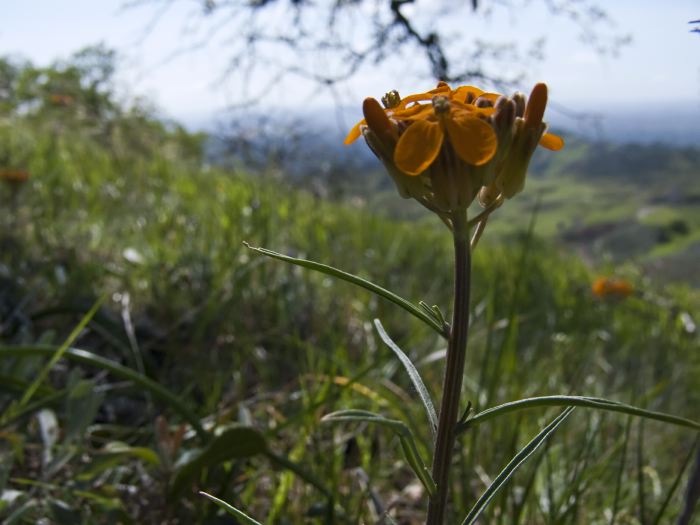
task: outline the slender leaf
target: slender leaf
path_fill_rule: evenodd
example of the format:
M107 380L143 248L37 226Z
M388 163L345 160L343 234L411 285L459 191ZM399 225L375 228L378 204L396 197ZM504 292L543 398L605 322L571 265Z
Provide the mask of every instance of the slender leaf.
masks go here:
M418 451L412 431L402 421L387 418L379 414L363 410L342 410L328 414L322 418L321 422L364 422L373 423L391 429L398 437L406 459L416 475L424 486L431 497L435 492L437 488L428 468L423 461Z
M307 470L300 465L299 463L295 462L283 455L277 454L268 449L264 453L267 458L274 464L282 468L289 470L295 474L301 479L318 489L324 496L330 500L332 500L334 495L320 480Z
M131 381L150 392L153 396L166 403L190 424L202 441L207 442L211 436L202 426L197 416L189 410L185 404L174 394L170 391L144 375L111 360L94 354L88 351L72 348L67 348L62 355L66 359L105 370L119 378ZM53 356L56 352L56 347L44 345L31 345L27 346L0 346L0 358L16 357L23 358L38 355Z
M406 370L422 402L429 420L430 428L434 440L436 439L438 422L437 415L430 395L418 371L410 359L390 337L385 330L379 319L375 319L374 323L381 339L395 354L401 362Z
M616 520L619 508L620 498L622 487L622 482L626 464L628 445L629 443L632 420L631 416L628 416L623 441L623 447L616 479L616 483L611 516L610 518L609 525L615 525Z
M694 464L687 482L684 498L683 510L678 518L677 525L691 525L691 520L698 502L700 499L700 449L696 452Z
M262 524L226 502L207 493L202 491L198 493L207 498L223 509L238 520L244 525L262 525Z
M472 508L461 525L473 525L486 508L490 502L515 472L560 425L573 411L575 407L567 407L562 413L543 429L522 449L518 453L498 475Z
M71 345L78 337L99 309L106 296L99 299L83 317L76 327L72 331L62 345L57 349L48 362L40 372L32 384L27 388L22 397L17 408L22 408L29 402L36 391L46 378L50 371L61 358Z
M264 248L251 246L244 242L246 247L260 254L276 259L320 272L345 281L361 287L397 305L432 328L438 333L446 338L448 335L443 325L433 316L429 314L418 306L390 291L372 282L357 276L324 264L304 259L296 258L278 253Z
M696 440L692 447L690 449L676 477L667 492L666 496L653 521L653 525L660 525L663 517L674 494L680 484L682 478L693 457L694 453L700 442L700 440Z
M175 472L171 481L170 494L176 496L190 483L200 475L203 469L218 465L229 460L247 458L264 453L267 448L264 436L254 428L245 426L234 426L225 430L208 443L206 447L186 457L175 466Z
M547 396L528 398L506 403L480 412L458 426L458 433L463 432L473 426L481 424L489 420L508 413L525 409L537 407L564 406L566 407L575 406L618 412L664 422L700 431L700 422L660 412L651 411L606 399L582 396L570 396L560 395L558 396Z
M643 453L644 431L644 420L640 420L639 425L639 430L637 434L636 453L637 481L637 490L639 505L639 523L642 525L646 525L646 494L644 484L644 457Z

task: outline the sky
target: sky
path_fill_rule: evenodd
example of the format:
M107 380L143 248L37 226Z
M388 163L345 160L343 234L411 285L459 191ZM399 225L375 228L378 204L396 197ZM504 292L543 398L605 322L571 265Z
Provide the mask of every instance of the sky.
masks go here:
M574 26L561 18L553 18L538 0L519 0L525 7L508 17L496 9L490 18L459 21L466 33L481 32L486 39L528 42L539 36L545 37L544 59L530 68L528 82L546 80L555 105L565 110L606 111L610 108L647 107L650 115L655 113L663 118L664 111L700 113L700 34L690 32L689 20L700 19L700 0L618 0L599 2L614 23L609 33L631 36L631 43L621 49L618 57L601 55L581 42ZM172 53L183 39L183 29L192 13L192 2L176 3L154 28L149 25L156 10L151 7L124 8L126 0L0 0L0 54L26 58L37 64L46 64L69 55L83 46L103 42L118 51L121 58L119 77L120 89L129 96L146 96L167 116L189 123L205 122L216 117L224 108L235 103L241 89L233 81L222 78L227 56L220 43L174 57ZM402 75L404 64L389 64L385 67L355 79L343 86L343 104L351 104L369 95L378 96L394 87L404 92L424 91L425 83L415 75ZM321 107L330 107L334 99L301 82L283 86L289 105L298 105L299 100ZM485 6L494 0L481 0L481 5Z

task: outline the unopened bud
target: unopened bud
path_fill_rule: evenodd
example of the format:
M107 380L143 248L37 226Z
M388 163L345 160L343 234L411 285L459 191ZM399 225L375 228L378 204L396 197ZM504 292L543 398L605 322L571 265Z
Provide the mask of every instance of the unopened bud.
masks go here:
M397 138L397 134L391 122L377 100L373 98L366 98L363 104L363 112L367 125L380 140L388 146L395 145Z
M484 97L478 97L480 98L476 99L475 104L476 106L482 108L493 107L493 105L492 101Z
M533 129L539 129L543 119L547 101L547 86L543 83L537 83L534 87L527 102L524 118L526 127Z
M512 97L513 102L515 103L516 113L516 117L523 117L525 112L526 102L525 95L520 92L516 92Z
M384 95L381 99L382 103L386 109L391 109L396 107L401 103L401 98L397 90L391 90Z
M483 186L479 192L478 197L480 205L484 208L487 208L493 204L499 196L500 192L496 184L491 184L487 186Z
M509 132L514 122L516 115L516 106L514 102L506 97L500 97L497 101L495 107L495 112L493 116L494 127L499 137L508 132Z

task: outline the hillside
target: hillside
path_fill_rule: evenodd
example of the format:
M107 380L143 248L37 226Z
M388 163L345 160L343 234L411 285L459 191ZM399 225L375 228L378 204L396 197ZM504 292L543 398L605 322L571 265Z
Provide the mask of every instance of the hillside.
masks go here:
M245 247L243 241L301 258L317 260L374 281L417 304L421 299L449 313L452 259L450 239L441 223L424 217L405 219L395 212L408 204L387 189L334 199L303 187L279 168L258 174L210 166L203 157L203 139L137 105L119 104L106 86L91 86L78 71L50 71L18 74L33 88L6 100L0 128L1 184L0 255L0 519L9 523L184 524L217 525L228 518L196 491L205 490L242 508L267 523L375 524L385 510L402 525L421 523L427 496L401 452L401 442L390 428L355 423L336 426L320 423L322 416L342 408L369 410L405 424L415 436L419 454L429 458L431 435L417 393L397 358L378 336L371 322L377 317L413 361L434 397L441 387L445 342L432 329L388 301L330 276L267 258ZM692 419L699 402L698 291L683 285L665 287L647 279L635 263L601 268L631 285L626 298L592 293L595 272L560 242L555 218L586 217L603 195L611 207L624 192L618 183L597 184L555 173L562 156L533 177L525 193L503 208L474 254L471 333L462 402L480 410L523 397L562 394L601 396ZM580 407L492 501L485 520L566 525L590 523L609 512L629 521L640 513L671 520L681 512L685 471L697 433L691 428ZM540 407L492 419L463 433L455 462L454 515L463 515L518 450L560 413L559 408ZM596 220L621 221L601 203ZM533 203L542 195L535 227L529 227ZM640 198L614 211L632 213ZM572 143L569 156L586 150ZM480 475L465 483L467 472Z

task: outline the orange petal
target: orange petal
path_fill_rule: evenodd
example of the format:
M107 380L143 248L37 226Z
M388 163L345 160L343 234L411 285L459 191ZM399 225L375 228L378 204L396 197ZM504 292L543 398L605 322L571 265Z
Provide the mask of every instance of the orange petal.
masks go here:
M433 97L437 95L446 95L451 92L451 90L448 84L444 82L439 82L437 87L427 92L416 94L410 95L402 99L399 108L405 108L409 104L413 102L427 101L432 100Z
M426 170L438 155L444 139L444 134L439 123L425 120L417 120L409 126L398 141L394 155L394 162L400 170L409 175L417 175Z
M397 120L420 120L429 118L430 116L434 116L434 110L432 104L418 104L405 109L396 110L390 115Z
M443 81L439 81L436 88L433 89L428 92L434 95L436 95L443 94L451 92L451 88L450 87L447 83Z
M454 108L456 108L461 111L464 111L484 116L488 116L492 115L495 111L495 107L478 107L472 104L468 104L452 99L449 104Z
M344 144L347 145L353 143L362 134L360 129L362 125L367 125L364 119L356 124L350 131L344 140Z
M373 132L383 140L391 141L393 136L395 135L391 123L388 118L385 111L377 100L371 97L365 99L363 103L363 113L368 126Z
M486 163L493 157L497 148L497 138L492 126L485 121L466 112L458 111L453 111L445 121L451 144L459 156L467 163L478 166Z
M524 116L526 128L527 127L534 129L538 128L542 122L547 102L548 91L545 83L539 83L534 86L527 103Z
M556 135L549 133L545 133L541 138L539 144L545 148L550 150L557 151L561 150L564 146L564 142L562 138Z
M460 102L466 103L467 98L470 93L472 94L472 100L477 98L484 93L483 90L473 86L461 86L451 92L451 98L459 101Z

